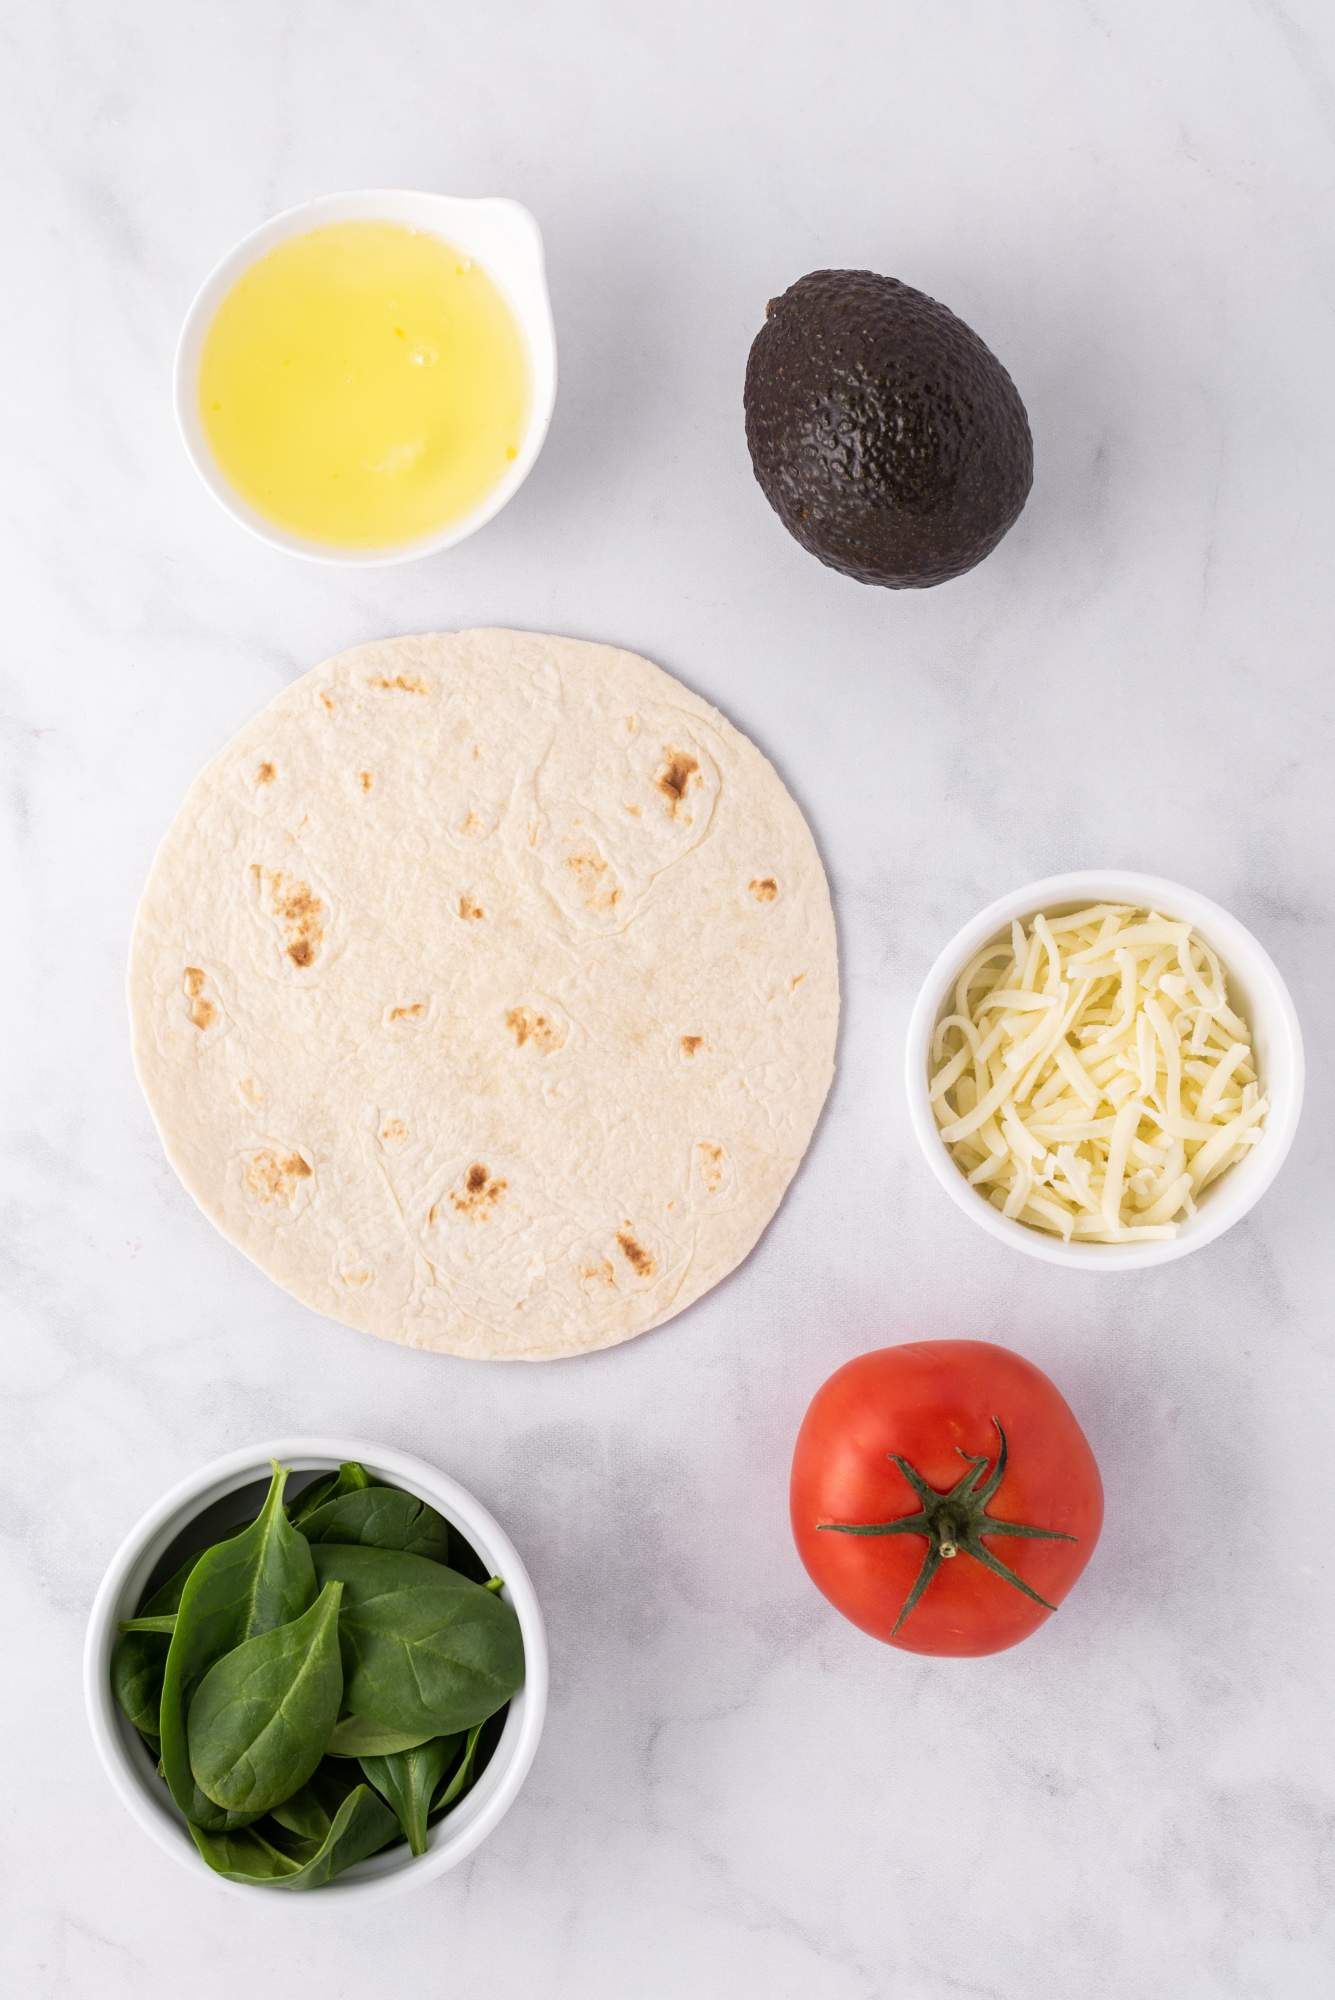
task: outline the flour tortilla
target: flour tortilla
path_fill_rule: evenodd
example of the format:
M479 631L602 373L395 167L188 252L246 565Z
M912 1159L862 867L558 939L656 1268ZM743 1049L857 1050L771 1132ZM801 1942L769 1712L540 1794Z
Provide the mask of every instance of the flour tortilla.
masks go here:
M346 652L295 681L195 781L157 856L138 914L128 977L136 1066L169 1157L191 1194L224 1235L302 1302L344 1323L411 1346L474 1357L545 1359L611 1346L678 1314L746 1257L774 1212L809 1142L832 1076L838 1007L836 939L824 871L802 815L765 757L716 711L645 659L610 647L520 632L487 630L391 640Z

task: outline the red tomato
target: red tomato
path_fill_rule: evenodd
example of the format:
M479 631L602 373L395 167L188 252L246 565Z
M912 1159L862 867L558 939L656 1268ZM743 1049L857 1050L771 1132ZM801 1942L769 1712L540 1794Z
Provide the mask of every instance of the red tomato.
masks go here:
M1049 1378L1021 1356L985 1341L946 1340L908 1343L868 1353L844 1365L817 1391L798 1434L791 1477L791 1520L799 1554L817 1587L853 1623L877 1638L911 1651L942 1655L983 1655L1014 1645L1042 1624L1074 1585L1095 1547L1102 1523L1102 1485L1092 1451L1072 1412Z

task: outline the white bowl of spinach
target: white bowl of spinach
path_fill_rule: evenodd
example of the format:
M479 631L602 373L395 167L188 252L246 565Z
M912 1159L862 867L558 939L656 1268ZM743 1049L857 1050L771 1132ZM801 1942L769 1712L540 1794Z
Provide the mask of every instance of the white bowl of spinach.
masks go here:
M233 1453L186 1479L146 1514L115 1554L92 1607L85 1651L85 1691L95 1743L120 1799L160 1846L227 1887L370 1896L425 1881L457 1864L491 1832L518 1793L534 1757L546 1707L547 1651L538 1598L511 1542L476 1498L425 1462L379 1447L319 1439L282 1441Z

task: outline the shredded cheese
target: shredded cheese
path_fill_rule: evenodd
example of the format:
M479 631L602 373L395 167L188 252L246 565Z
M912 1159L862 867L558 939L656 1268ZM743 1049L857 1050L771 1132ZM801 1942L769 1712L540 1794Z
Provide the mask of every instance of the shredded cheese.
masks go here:
M965 967L933 1038L930 1098L941 1136L966 1178L1003 1214L1071 1241L1122 1242L1172 1237L1204 1189L1260 1139L1268 1104L1257 1075L1249 1028L1228 1001L1224 968L1190 926L1150 911L1104 904L1057 916L1036 915L1028 929L1019 922Z

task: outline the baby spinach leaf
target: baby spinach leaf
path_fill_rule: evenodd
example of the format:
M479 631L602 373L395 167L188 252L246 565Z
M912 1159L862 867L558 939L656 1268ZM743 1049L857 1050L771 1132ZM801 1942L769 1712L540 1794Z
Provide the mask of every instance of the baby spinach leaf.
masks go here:
M294 1526L298 1526L304 1514L311 1511L329 1497L339 1475L331 1473L316 1478L289 1503L288 1510L289 1519Z
M363 1756L393 1755L417 1747L430 1739L430 1732L390 1729L360 1716L350 1714L340 1718L330 1736L326 1747L328 1756L339 1758L359 1758Z
M262 1883L280 1880L298 1873L304 1862L286 1844L274 1840L261 1817L261 1824L211 1832L190 1822L189 1830L199 1852L213 1870L235 1881Z
M442 1516L421 1500L399 1489L374 1486L332 1497L301 1518L301 1530L309 1542L359 1545L412 1553L444 1565L449 1559L449 1528Z
M342 1584L327 1583L314 1604L297 1619L253 1636L216 1661L202 1679L189 1705L187 1732L190 1763L196 1783L214 1803L230 1811L265 1813L306 1783L320 1762L343 1696L337 1625Z
M440 1787L432 1802L431 1815L433 1821L449 1810L472 1787L478 1743L485 1723L477 1723L467 1734L463 1755L454 1771Z
M192 1824L190 1830L198 1850L211 1868L235 1882L297 1891L322 1886L344 1869L371 1855L397 1837L398 1827L394 1814L368 1785L360 1784L340 1804L328 1830L318 1845L306 1840L289 1841L278 1829L265 1830L269 1822L232 1831L211 1832Z
M331 1499L371 1487L373 1483L367 1470L357 1462L344 1462L336 1473L327 1474L315 1480L298 1494L289 1507L289 1517L294 1525L301 1525L312 1511Z
M341 1761L326 1757L303 1786L273 1809L268 1817L284 1832L309 1840L317 1847L324 1839L340 1806L358 1782L356 1770L352 1761Z
M339 1626L347 1711L391 1730L437 1735L455 1733L487 1718L513 1695L523 1680L523 1648L517 1616L505 1600L443 1566L413 1554L321 1542L311 1550L319 1581L341 1580L345 1587Z
M159 1733L161 1692L168 1647L159 1633L128 1629L124 1626L111 1658L110 1676L113 1694L119 1706L139 1732L156 1747ZM167 1580L145 1598L140 1607L140 1616L175 1613L186 1581L199 1558L199 1551L187 1558Z
M176 1620L176 1612L154 1615L143 1614L120 1622L119 1631L123 1634L148 1633L169 1636L174 1631Z
M434 1799L446 1771L457 1761L464 1738L456 1734L436 1737L415 1748L389 1756L363 1756L360 1763L368 1780L393 1808L413 1856L419 1856L426 1850L428 1817Z
M204 1552L187 1578L166 1660L161 1703L161 1745L164 1774L175 1802L188 1819L207 1830L219 1831L247 1823L217 1806L195 1783L188 1754L187 1713L196 1689L214 1663L247 1639L299 1617L315 1599L317 1586L309 1545L289 1524L281 1502L287 1469L276 1466L261 1513L249 1527Z
M187 1580L205 1551L200 1549L189 1555L166 1580L142 1600L135 1615L152 1615L173 1613L178 1610Z
M161 1691L166 1649L162 1644L150 1649L146 1635L130 1635L120 1641L112 1655L111 1680L113 1695L121 1711L151 1746L157 1748L159 1736ZM139 1641L130 1651L131 1639Z

